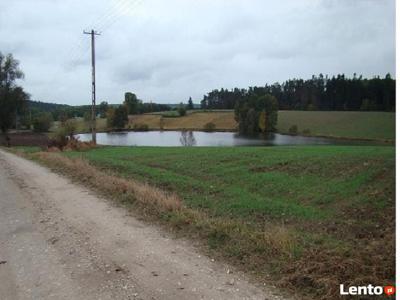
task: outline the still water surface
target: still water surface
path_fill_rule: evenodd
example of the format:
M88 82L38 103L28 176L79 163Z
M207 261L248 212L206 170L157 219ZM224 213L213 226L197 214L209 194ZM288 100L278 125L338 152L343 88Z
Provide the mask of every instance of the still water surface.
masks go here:
M124 132L102 133L97 133L97 143L101 145L126 146L164 146L168 147L177 146L267 146L290 145L331 145L335 144L346 145L371 145L372 143L368 142L312 137L293 136L278 134L271 134L267 136L253 137L244 137L232 132L212 132L190 131L150 131L146 132ZM78 134L77 136L82 141L91 141L91 133L87 134Z

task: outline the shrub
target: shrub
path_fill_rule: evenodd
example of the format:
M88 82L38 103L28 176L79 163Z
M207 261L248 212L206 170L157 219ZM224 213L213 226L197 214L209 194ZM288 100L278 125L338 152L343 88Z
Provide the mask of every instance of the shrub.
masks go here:
M181 115L181 117L186 115L186 110L185 106L181 103L178 108L178 113L180 117Z
M75 134L77 129L77 125L76 120L72 119L68 120L63 124L63 126L64 130L67 136L71 137Z
M209 122L204 125L204 130L208 132L210 132L215 131L216 127L216 126L213 122Z
M33 125L35 133L36 132L48 132L52 124L53 120L52 114L50 113L42 113L36 117L33 121Z
M96 147L96 143L95 145L92 141L85 142L79 141L77 138L73 137L69 139L68 140L67 145L62 149L65 151L83 151L91 149Z
M134 124L133 129L135 131L149 131L149 126L146 124L142 124L138 123L140 124Z
M62 149L66 146L67 146L68 142L74 139L74 135L76 131L77 125L75 120L74 119L70 119L63 123L57 130L54 135L52 140L52 144L60 149Z
M170 111L162 114L161 117L166 118L174 118L179 116L179 113L175 110L171 111Z
M69 137L64 126L60 127L59 127L55 133L52 139L52 146L59 147L57 148L61 149L67 145Z
M289 129L289 131L288 129L289 134L293 135L297 135L298 133L298 129L297 125L292 125Z
M302 135L310 135L311 134L311 130L309 129L304 129L302 133L304 134Z

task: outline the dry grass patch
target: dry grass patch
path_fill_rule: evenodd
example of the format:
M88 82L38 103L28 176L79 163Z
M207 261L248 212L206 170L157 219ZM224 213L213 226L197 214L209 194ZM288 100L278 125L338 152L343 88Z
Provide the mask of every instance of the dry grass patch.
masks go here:
M136 125L144 124L148 125L149 129L158 130L162 128L166 130L204 130L205 125L209 123L215 124L215 130L221 130L236 131L237 124L234 118L234 113L231 111L225 112L194 112L182 117L172 117L164 118L160 115L153 114L135 115L129 116L129 122L128 127L132 128Z
M181 207L181 201L174 193L167 193L161 190L147 184L133 180L129 180L105 173L100 171L83 159L75 159L67 158L56 153L38 152L40 153L33 154L41 161L52 167L65 172L65 171L70 172L80 179L82 181L87 183L103 192L116 196L122 195L126 199L134 200L158 210L166 211L179 210Z
M149 129L154 130L159 130L161 125L161 116L159 115L153 115L143 114L141 115L130 115L129 118L128 124L128 128L134 128L136 124L136 126L143 125L143 124L147 125Z

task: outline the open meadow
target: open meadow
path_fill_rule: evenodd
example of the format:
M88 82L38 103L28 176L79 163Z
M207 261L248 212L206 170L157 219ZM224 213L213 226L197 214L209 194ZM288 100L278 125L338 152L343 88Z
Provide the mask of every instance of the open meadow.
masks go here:
M84 183L139 210L143 203L137 202L135 196L129 194L123 184L111 190L96 179L99 174L107 174L116 178L144 182L178 196L181 206L169 210L147 209L145 214L156 215L157 219L174 229L193 238L204 241L211 255L223 257L265 282L272 281L291 290L319 298L335 299L338 284L354 285L371 284L392 284L394 279L395 175L395 148L390 146L292 146L286 147L163 148L159 147L102 147L83 152L69 151L61 154L45 153L33 157L54 168L78 178L85 178ZM97 169L90 174L85 173L84 160ZM66 164L60 155L70 161Z

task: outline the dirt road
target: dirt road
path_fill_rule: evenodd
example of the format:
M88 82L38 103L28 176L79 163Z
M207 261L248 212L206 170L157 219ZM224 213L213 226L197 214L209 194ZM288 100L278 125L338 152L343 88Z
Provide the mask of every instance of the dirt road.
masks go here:
M210 299L284 299L275 295L276 290L251 285L240 272L228 272L231 268L202 255L187 241L173 238L158 228L142 222L127 214L126 210L114 206L108 201L97 196L86 188L73 184L68 180L32 162L0 150L0 291L1 299Z

